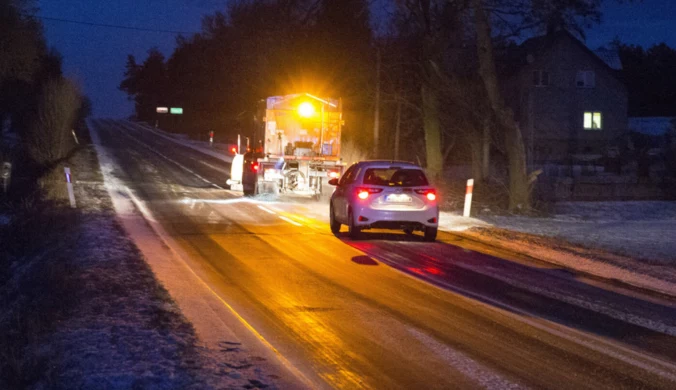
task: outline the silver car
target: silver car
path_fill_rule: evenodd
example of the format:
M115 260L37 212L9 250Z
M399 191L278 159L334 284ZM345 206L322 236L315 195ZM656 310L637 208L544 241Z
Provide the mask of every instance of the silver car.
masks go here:
M340 179L332 179L328 183L337 186L330 200L330 225L333 233L337 234L343 224L347 225L350 238L358 238L362 230L374 228L383 229L400 229L409 234L415 231L423 231L426 241L434 241L437 235L439 218L438 197L436 189L431 186L422 168L414 163L394 161L365 161L356 163L349 167Z

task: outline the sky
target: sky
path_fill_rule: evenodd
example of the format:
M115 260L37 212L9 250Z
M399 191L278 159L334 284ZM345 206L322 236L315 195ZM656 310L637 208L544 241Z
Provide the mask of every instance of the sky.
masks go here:
M132 54L141 62L150 48L157 47L168 57L175 47L175 34L114 29L44 20L44 24L49 45L56 48L64 57L64 68L66 75L74 79L93 102L95 117L127 118L133 111L133 103L117 88L123 76L127 55ZM39 0L39 16L51 18L69 19L93 23L130 26L149 29L195 32L200 30L202 16L225 8L227 0ZM645 0L628 4L619 4L613 0L605 0L603 7L603 22L587 31L587 45L594 49L619 37L621 42L646 46L664 42L676 48L676 0Z

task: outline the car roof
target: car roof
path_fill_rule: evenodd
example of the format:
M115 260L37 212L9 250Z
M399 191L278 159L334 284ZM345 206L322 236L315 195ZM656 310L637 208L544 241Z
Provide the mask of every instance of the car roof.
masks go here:
M361 161L357 163L360 167L364 167L369 168L369 167L376 168L388 168L394 166L402 168L415 169L422 169L420 166L414 163L406 161L392 160L364 160L366 161Z

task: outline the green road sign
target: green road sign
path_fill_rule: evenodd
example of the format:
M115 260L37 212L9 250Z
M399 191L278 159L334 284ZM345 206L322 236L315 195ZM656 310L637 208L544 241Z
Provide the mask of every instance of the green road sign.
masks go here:
M183 108L172 107L170 110L170 111L171 114L175 114L179 115L183 114Z

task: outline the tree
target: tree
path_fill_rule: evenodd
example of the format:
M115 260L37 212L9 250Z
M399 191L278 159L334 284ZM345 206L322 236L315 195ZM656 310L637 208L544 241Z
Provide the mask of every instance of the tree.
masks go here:
M626 45L617 41L612 44L618 50L623 66L622 75L629 92L629 116L676 116L676 71L676 49L670 47L663 43L645 49L640 46Z

